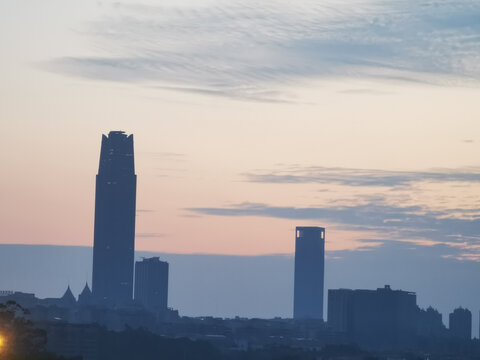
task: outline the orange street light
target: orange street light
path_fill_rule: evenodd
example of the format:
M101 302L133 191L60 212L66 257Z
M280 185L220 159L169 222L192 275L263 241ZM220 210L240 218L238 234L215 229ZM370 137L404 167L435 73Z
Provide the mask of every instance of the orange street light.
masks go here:
M6 346L6 340L5 336L4 336L0 334L0 354L3 353Z

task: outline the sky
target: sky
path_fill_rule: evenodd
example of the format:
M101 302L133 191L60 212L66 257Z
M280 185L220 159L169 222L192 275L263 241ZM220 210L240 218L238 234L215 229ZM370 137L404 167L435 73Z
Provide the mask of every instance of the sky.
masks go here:
M338 251L377 251L403 243L419 252L465 262L480 261L480 106L480 5L479 1L424 0L380 1L374 0L284 1L218 0L182 1L4 0L0 2L0 118L3 134L0 144L0 243L9 244L93 245L95 175L98 170L101 135L117 129L134 134L137 190L136 250L169 253L243 255L292 254L294 250L294 227L311 225L326 227L326 254Z

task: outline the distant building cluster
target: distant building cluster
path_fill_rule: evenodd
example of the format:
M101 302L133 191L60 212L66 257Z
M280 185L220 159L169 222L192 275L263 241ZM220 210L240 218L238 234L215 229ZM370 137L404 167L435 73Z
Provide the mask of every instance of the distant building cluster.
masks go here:
M96 335L101 325L113 330L123 330L125 326L146 328L160 335L208 340L221 347L242 349L278 344L308 348L316 348L329 344L357 344L367 349L391 349L440 348L448 341L470 341L472 334L472 314L468 309L457 308L449 316L449 329L444 326L441 313L431 307L424 310L417 306L415 293L392 289L389 285L375 290L355 289L328 289L328 322L324 322L325 227L297 227L295 233L294 299L293 319L228 319L179 317L178 312L168 308L169 264L156 257L143 259L134 263L136 198L136 177L134 167L133 136L120 131L113 131L102 137L99 169L96 182L92 292L87 283L76 300L69 287L61 298L38 299L32 294L0 290L0 302L14 300L31 311L30 318L45 328L50 335L49 345L53 350L68 356L83 355L86 360L95 359Z
M399 290L393 290L389 285L375 290L332 289L328 290L328 315L327 330L337 335L336 339L342 339L347 342L358 344L368 349L398 349L413 348L420 338L427 339L438 339L453 338L465 340L471 339L472 321L472 315L468 309L459 308L449 315L449 330L443 324L442 315L436 310L431 307L425 310L421 309L417 306L415 293ZM324 277L324 257L325 229L320 227L297 227L295 234L294 312L294 319L323 319Z

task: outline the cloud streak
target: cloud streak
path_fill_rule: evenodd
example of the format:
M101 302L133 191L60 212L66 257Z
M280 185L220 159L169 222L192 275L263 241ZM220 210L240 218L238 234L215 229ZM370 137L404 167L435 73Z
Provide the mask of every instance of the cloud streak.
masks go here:
M206 95L223 96L244 100L269 101L291 101L290 95L282 91L285 86L312 79L339 77L353 77L410 81L443 85L456 84L478 84L480 77L480 3L472 0L419 0L392 1L366 0L313 2L305 0L293 4L282 1L271 1L262 5L247 1L221 2L214 6L172 8L159 6L117 4L103 21L92 23L87 34L99 44L98 56L67 56L53 60L46 67L53 71L93 79L137 83Z
M340 225L341 228L356 231L374 231L392 240L423 240L427 239L433 241L437 244L442 243L454 246L460 246L471 249L480 248L480 217L469 219L463 219L450 217L450 211L428 211L419 206L408 206L404 207L384 204L386 203L379 201L364 205L316 207L291 207L271 206L264 204L243 203L227 207L193 208L187 210L198 214L218 216L254 216L301 220L317 220Z
M296 184L307 183L330 184L337 184L351 186L380 186L391 187L410 184L414 182L426 181L439 182L457 182L480 183L480 168L440 169L436 169L428 171L397 171L365 169L313 166L308 167L294 166L286 166L280 169L269 171L259 171L241 174L248 182L269 183L287 183Z
M166 236L165 234L159 233L136 233L135 236L137 238L161 238Z

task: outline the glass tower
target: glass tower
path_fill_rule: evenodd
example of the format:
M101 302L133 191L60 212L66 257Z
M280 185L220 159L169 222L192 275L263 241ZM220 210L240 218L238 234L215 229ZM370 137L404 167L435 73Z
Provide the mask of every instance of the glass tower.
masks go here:
M294 319L308 318L313 319L323 319L324 270L324 259L325 229L320 227L296 227L295 260L294 289Z
M111 131L108 136L102 135L102 139L99 169L96 179L95 213L92 288L92 294L96 302L111 307L127 304L132 300L133 284L136 201L136 178L134 167L133 135L127 135L122 131Z

